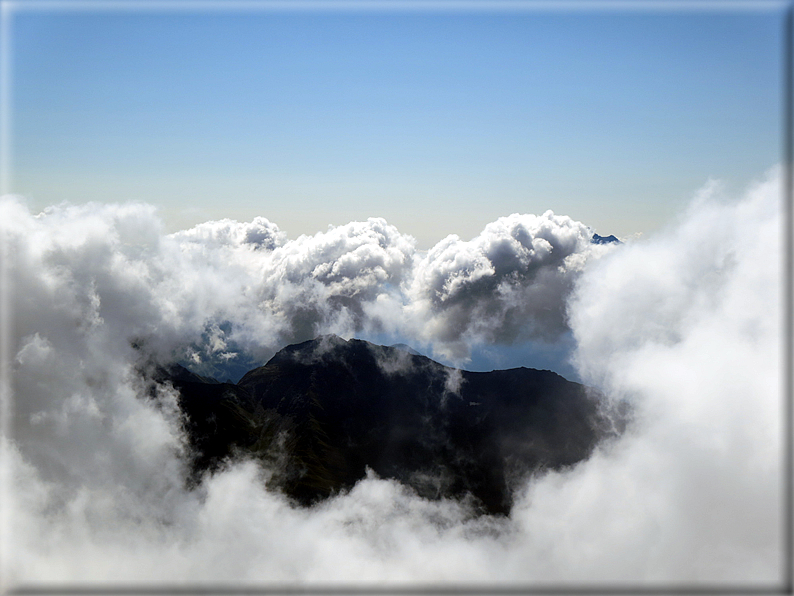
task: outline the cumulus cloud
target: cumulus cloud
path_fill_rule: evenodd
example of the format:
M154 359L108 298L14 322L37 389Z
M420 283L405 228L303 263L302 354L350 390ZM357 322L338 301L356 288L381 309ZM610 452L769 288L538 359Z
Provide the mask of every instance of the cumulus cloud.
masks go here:
M655 237L620 245L592 246L587 226L551 213L502 217L469 242L450 236L425 254L416 251L412 239L378 218L290 240L269 220L211 222L168 236L153 209L144 205L62 205L34 215L15 197L0 200L0 215L14 324L7 332L14 398L10 429L1 439L2 470L12 488L2 504L7 533L2 575L5 588L32 583L93 582L356 582L585 582L778 582L781 573L780 430L780 180L775 172L734 202L721 197L719 187L707 187L677 223ZM173 389L144 382L140 372L143 360L190 359L198 368L252 356L263 359L285 343L334 332L343 335L396 332L433 353L464 359L472 345L573 336L578 374L614 400L630 399L636 416L626 434L572 469L539 475L522 486L510 518L476 517L466 502L424 501L396 482L369 476L351 490L311 509L294 508L278 494L263 489L271 471L245 461L228 465L192 488L185 485L185 443Z
M175 358L190 361L208 375L245 354L254 361L241 363L242 368L267 359L281 346L331 332L348 337L358 334L409 335L432 352L466 362L473 344L539 338L552 341L565 327L562 304L584 260L609 249L589 244L589 228L564 216L515 215L493 222L472 242L449 237L425 255L416 251L413 239L378 217L289 241L277 226L261 216L246 224L224 219L166 236L153 208L145 205L60 205L33 217L21 202L7 197L2 207L8 239L15 251L13 261L24 300L13 306L24 336L70 317L78 326L97 326L110 336L127 340L162 359ZM49 320L34 317L33 309ZM113 349L124 349L120 340Z
M515 341L519 337L555 338L567 328L563 310L564 300L582 263L575 258L597 250L590 242L592 231L583 224L549 211L540 216L514 214L488 224L480 235L470 241L463 241L453 235L440 242L418 263L409 293L412 300L411 309L428 319L427 330L445 342L458 342L465 337L474 337L487 343Z
M243 245L247 245L254 249L271 250L283 245L286 240L286 235L274 224L263 217L257 217L251 222L243 223L228 219L217 221L211 221L200 224L191 229L175 233L171 236L187 247L192 244L196 250L203 250L203 254L207 256L214 254L223 247L232 249Z
M609 507L625 508L629 518L644 522L634 530L652 529L654 557L642 560L645 566L656 560L652 575L661 578L678 573L685 578L709 578L715 581L780 579L782 525L782 342L781 183L776 173L749 189L743 201L727 204L717 185L707 185L678 224L667 232L595 264L581 280L571 304L571 323L578 343L577 364L585 381L600 387L609 395L631 398L641 415L634 432L621 443L616 462L591 463L575 472L581 487L598 491L601 483L615 481L618 488Z

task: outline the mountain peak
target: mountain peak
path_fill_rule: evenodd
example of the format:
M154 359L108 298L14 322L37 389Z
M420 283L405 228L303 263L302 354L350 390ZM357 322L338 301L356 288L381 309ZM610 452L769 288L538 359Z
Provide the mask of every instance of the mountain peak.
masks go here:
M398 344L393 344L389 347L398 349L409 353L410 354L418 356L424 356L422 354L410 346L404 343L396 343Z
M180 404L188 420L187 428L194 451L193 469L197 477L231 457L254 456L273 471L271 485L305 506L354 486L371 468L379 477L396 479L426 498L473 496L486 513L508 514L512 502L511 485L539 469L567 467L589 456L596 443L615 432L591 390L551 372L525 368L487 372L470 372L452 368L400 348L329 335L283 348L266 365L248 372L237 385L213 384L183 375L171 380L181 393Z
M353 338L349 340L332 334L320 336L312 340L286 346L274 355L266 366L290 363L300 363L304 365L318 365L322 363L352 367L365 367L376 366L391 370L396 367L417 365L420 361L414 362L415 358L446 368L406 346L384 346ZM254 369L241 379L241 383L258 369Z
M616 236L612 235L605 237L601 236L597 234L593 234L591 241L594 244L608 244L612 243L623 244Z

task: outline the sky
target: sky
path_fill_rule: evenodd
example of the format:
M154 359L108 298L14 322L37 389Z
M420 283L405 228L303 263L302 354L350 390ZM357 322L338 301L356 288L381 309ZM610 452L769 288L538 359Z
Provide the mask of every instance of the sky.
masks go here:
M25 1L14 3L10 15L11 160L9 191L24 196L34 210L61 203L142 201L157 206L171 232L223 217L245 222L264 215L293 238L370 217L383 217L427 249L450 233L470 240L494 219L514 213L540 214L549 209L585 223L600 234L626 237L659 229L711 178L740 189L781 159L783 4L704 10L643 10L532 8L513 10L386 10L348 9L198 10L116 10L65 9L69 4L50 3L45 10Z
M4 94L3 182L0 212L0 591L150 586L184 587L361 586L534 587L730 592L781 589L792 582L783 542L787 536L784 383L783 185L789 177L781 158L783 4L681 4L662 13L636 3L623 10L553 4L519 9L349 10L334 4L230 11L218 5L103 4L3 2ZM372 476L313 508L299 508L264 483L277 469L241 458L187 486L185 429L174 388L149 377L152 363L183 362L196 372L226 378L265 363L281 347L330 333L388 344L405 343L446 364L478 370L522 366L549 369L599 390L605 410L627 404L633 416L625 432L570 469L542 471L517 483L510 516L477 516L467 500L428 501L389 479ZM592 244L591 232L624 238L622 244Z

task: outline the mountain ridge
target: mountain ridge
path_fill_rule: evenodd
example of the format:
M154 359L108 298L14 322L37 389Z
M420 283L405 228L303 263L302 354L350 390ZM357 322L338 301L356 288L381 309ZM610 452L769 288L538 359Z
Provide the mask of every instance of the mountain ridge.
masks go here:
M607 413L602 396L555 373L523 367L499 371L471 372L444 366L423 355L410 353L398 347L381 346L357 339L345 340L336 336L323 336L283 348L264 365L248 371L237 384L223 383L181 372L178 367L161 373L159 380L177 388L191 450L191 466L193 482L230 459L245 457L255 458L274 471L268 487L283 492L300 505L308 506L350 488L371 470L379 477L397 479L425 498L472 498L481 513L509 514L513 488L529 475L547 469L560 469L587 458L598 443L615 435L613 412Z

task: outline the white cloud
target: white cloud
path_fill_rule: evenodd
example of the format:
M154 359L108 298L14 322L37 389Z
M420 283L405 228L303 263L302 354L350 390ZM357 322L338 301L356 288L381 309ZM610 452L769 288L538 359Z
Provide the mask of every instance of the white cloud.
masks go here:
M11 499L3 502L5 523L10 525L2 578L7 588L21 582L227 581L231 582L436 581L581 581L777 581L780 571L780 259L779 176L773 175L737 202L720 199L718 187L709 188L675 226L656 236L619 246L591 246L588 227L560 215L512 216L495 221L470 243L451 236L425 255L415 252L413 240L378 218L290 241L268 220L211 222L168 236L148 206L58 206L34 217L15 199L0 200L0 220L10 248L14 327L9 332L15 394L12 442L2 441L3 473L13 476ZM285 342L330 332L395 331L436 352L464 359L472 344L552 337L570 328L577 343L576 364L585 381L634 404L636 421L625 436L572 469L539 477L526 485L509 519L474 517L466 503L423 501L395 482L369 477L349 492L310 510L292 508L282 497L262 489L268 471L244 462L220 471L196 490L185 489L179 416L172 392L160 387L159 400L150 400L136 370L143 355L164 358L190 348L201 362L227 358L238 348L264 356Z

